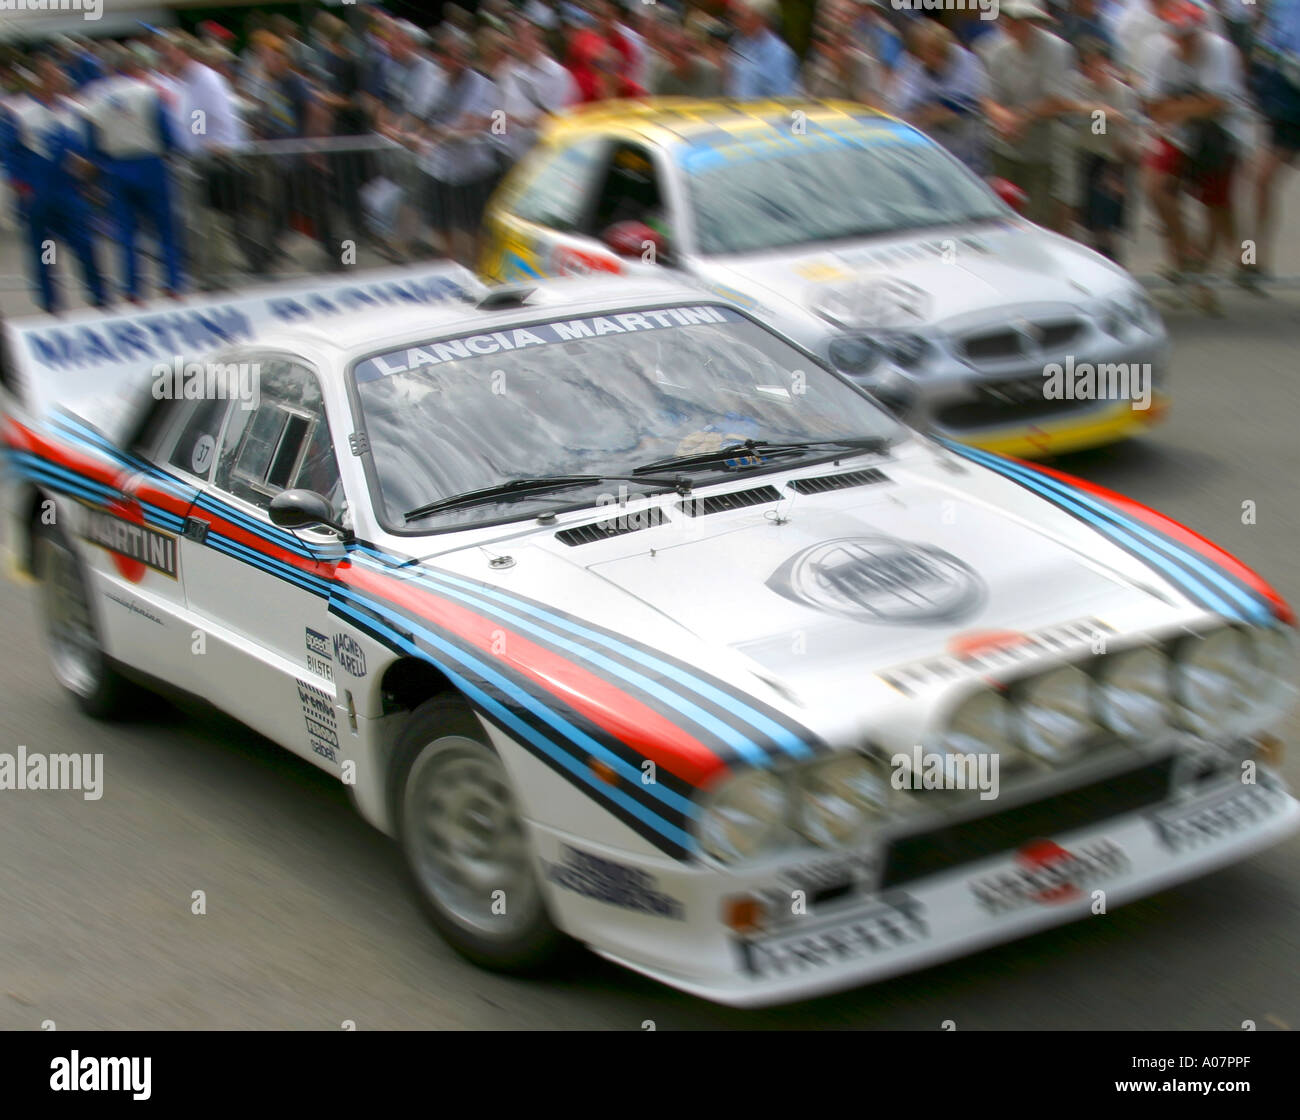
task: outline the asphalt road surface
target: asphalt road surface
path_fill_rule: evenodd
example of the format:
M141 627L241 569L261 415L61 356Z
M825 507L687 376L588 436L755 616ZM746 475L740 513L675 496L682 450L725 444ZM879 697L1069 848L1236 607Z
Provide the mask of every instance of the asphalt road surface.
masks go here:
M460 960L426 926L405 886L395 846L359 820L335 781L228 720L172 710L138 724L97 725L63 698L44 664L31 587L2 583L0 750L104 752L105 796L89 803L77 792L0 792L0 1028L234 1029L445 1028L645 1028L861 1028L938 1030L947 1019L959 1029L1240 1029L1246 1019L1262 1030L1300 1026L1300 837L1210 877L1089 920L886 983L794 1006L756 1012L720 1008L665 989L585 954L554 979L519 981L487 974ZM1265 575L1292 602L1300 601L1300 438L1300 293L1291 290L1263 300L1231 292L1223 320L1173 312L1175 407L1166 423L1143 441L1060 460L1060 467L1133 495L1211 537ZM1291 786L1300 788L1300 746L1285 764ZM206 894L206 915L191 913L192 893ZM1243 524L1244 502L1254 502L1255 524ZM1296 744L1300 720L1291 719L1288 739Z

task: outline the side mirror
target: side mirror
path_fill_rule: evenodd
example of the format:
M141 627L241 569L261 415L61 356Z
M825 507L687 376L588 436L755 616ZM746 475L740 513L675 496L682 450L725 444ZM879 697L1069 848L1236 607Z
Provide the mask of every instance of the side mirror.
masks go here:
M604 245L621 258L643 260L648 250L651 254L651 263L658 263L667 257L667 245L663 236L642 221L628 220L616 223L605 230L601 239Z
M1017 212L1023 214L1028 204L1028 197L1026 192L1010 181L1001 177L991 177L988 181L988 185L1001 200Z
M275 526L291 530L305 528L315 525L322 525L340 532L346 531L334 518L334 514L329 502L324 496L314 491L305 489L291 489L280 492L272 500L269 507L269 518Z

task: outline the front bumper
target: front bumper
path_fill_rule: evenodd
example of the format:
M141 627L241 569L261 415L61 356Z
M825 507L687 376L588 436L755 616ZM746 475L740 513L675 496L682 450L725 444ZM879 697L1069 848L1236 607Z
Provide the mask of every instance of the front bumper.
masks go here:
M873 853L844 853L765 873L760 881L703 867L634 858L630 867L627 853L605 853L629 892L615 888L601 900L566 888L553 890L550 901L559 924L606 958L683 991L726 1005L758 1007L810 998L900 974L1097 913L1232 863L1300 829L1300 805L1264 770L1260 783L1248 786L1226 776L1185 795L888 888L848 893L818 892L817 880L858 862L864 876L880 871ZM742 937L725 927L721 917L729 901L748 894L763 897L786 912L757 932ZM553 835L541 838L543 850L582 842Z
M958 339L977 329L968 324L946 324L928 366L916 372L891 371L880 396L898 401L900 418L923 431L1001 454L1037 458L1103 445L1143 433L1164 417L1170 404L1167 388L1168 341L1163 329L1131 341L1110 337L1091 321L1071 311L1079 331L1067 349L1028 347L1019 353L976 359L965 356ZM1136 391L1133 396L1104 396L1102 387L1113 381ZM1066 310L1038 310L1036 316L1047 321L1064 317ZM1049 383L1069 386L1067 397L1049 396ZM1109 371L1092 384L1077 371ZM1055 378L1049 371L1062 370ZM870 377L864 383L873 390Z

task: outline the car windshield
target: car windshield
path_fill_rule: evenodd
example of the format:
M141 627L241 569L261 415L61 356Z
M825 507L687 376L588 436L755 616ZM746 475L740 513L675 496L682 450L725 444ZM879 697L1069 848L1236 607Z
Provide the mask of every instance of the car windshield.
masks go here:
M728 307L688 305L651 308L577 319L554 320L390 349L355 363L353 373L378 482L377 503L385 524L407 528L407 514L445 499L519 480L581 475L626 478L534 491L529 483L490 501L439 509L413 519L412 530L443 529L536 514L563 506L593 504L625 484L633 495L676 473L672 465L647 472L646 466L751 440L777 445L806 441L896 439L900 426L857 390L758 324ZM765 469L798 464L800 452L782 448L765 458L758 444L731 462L696 464L688 471L693 485L743 469ZM808 456L836 453L825 445L808 449Z
M826 241L886 234L893 231L959 224L1008 216L1005 207L973 174L930 141L893 121L863 123L834 132L815 132L811 121L803 138L781 145L757 141L685 149L680 158L694 219L698 251L703 256L742 254Z

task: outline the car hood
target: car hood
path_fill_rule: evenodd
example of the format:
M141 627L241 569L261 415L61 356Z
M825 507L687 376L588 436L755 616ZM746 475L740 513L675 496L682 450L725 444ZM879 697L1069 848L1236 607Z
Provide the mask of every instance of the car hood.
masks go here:
M869 299L868 321L849 325L903 328L1026 303L1074 303L1110 295L1123 285L1127 274L1089 249L1026 222L1008 222L894 238L835 243L830 246L699 260L696 270L706 285L743 303L808 312L842 295Z
M501 538L489 545L429 559L439 567L452 566L483 580L487 552L507 551L514 565L495 580L661 651L798 710L801 718L829 739L850 732L837 722L880 710L870 690L899 666L945 654L979 635L1036 632L1105 618L1107 630L1121 631L1174 621L1188 605L1143 565L1070 518L1002 480L989 479L988 490L1011 501L994 500L943 468L944 453L922 453L883 464L879 480L827 493L792 494L774 502L693 517L674 516L660 525L628 506L628 530L611 537L573 532L597 519L591 512ZM747 486L782 485L785 475L749 479ZM803 475L832 475L837 468L824 466L796 472Z

